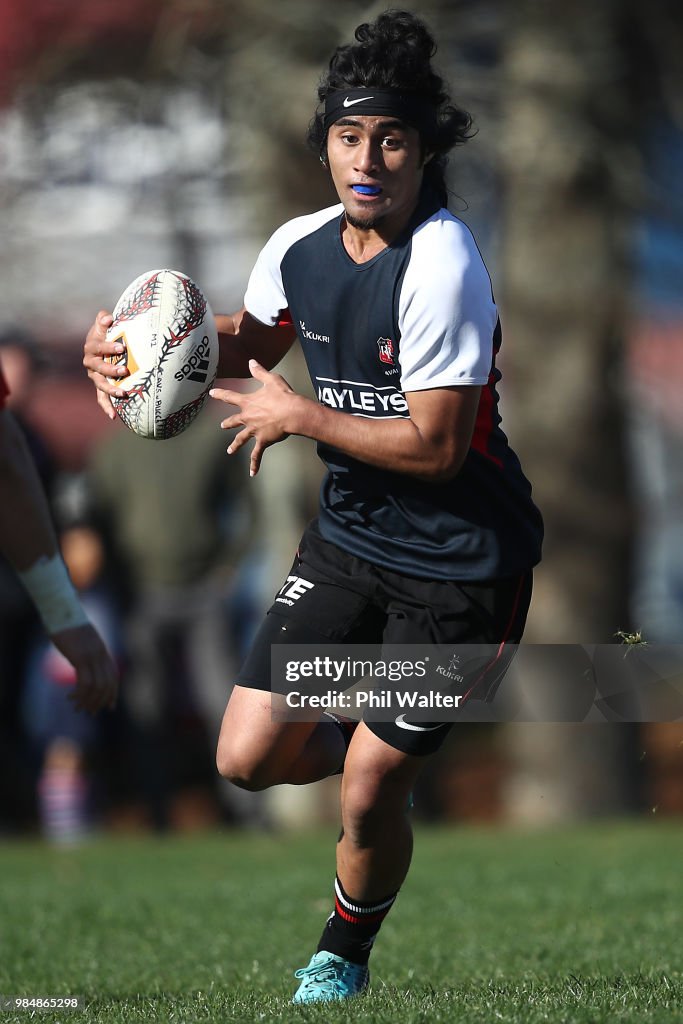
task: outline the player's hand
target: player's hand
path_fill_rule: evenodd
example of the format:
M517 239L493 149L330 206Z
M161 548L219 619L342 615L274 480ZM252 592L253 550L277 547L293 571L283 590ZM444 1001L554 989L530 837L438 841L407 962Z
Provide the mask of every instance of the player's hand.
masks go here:
M210 397L239 407L239 412L222 421L222 429L244 428L235 436L227 450L232 455L251 438L256 439L250 460L250 476L255 476L259 469L264 451L270 446L283 440L294 431L291 425L294 408L301 398L280 374L269 372L255 360L249 360L249 367L253 377L264 385L257 391L246 394L222 389L211 389Z
M117 379L127 376L128 370L123 366L113 366L103 357L121 354L125 349L125 345L120 341L113 343L106 340L106 334L113 321L112 315L106 311L100 310L86 337L83 362L89 377L97 389L97 400L104 412L110 419L114 419L116 415L110 396L124 397L125 393L117 384Z
M91 624L86 625L61 631L52 635L51 640L64 657L70 662L76 672L76 681L73 689L69 696L76 708L93 714L105 708L114 709L118 690L118 671L100 636Z

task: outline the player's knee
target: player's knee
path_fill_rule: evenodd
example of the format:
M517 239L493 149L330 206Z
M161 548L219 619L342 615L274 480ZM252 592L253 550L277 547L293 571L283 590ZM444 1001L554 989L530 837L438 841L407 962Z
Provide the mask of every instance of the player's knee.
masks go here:
M283 782L282 758L278 755L278 751L262 743L254 742L254 738L224 728L219 737L216 755L216 763L219 774L238 787L250 791L261 791Z
M246 751L233 748L227 742L219 741L216 757L216 763L219 774L239 788L254 792L266 789L275 783L267 766L260 762Z

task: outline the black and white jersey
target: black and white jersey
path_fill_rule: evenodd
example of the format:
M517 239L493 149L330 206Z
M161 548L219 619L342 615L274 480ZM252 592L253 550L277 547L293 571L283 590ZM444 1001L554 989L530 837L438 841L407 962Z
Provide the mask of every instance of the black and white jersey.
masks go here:
M347 255L341 236L343 209L341 204L288 222L275 232L260 254L249 281L244 306L257 320L270 325L294 323L318 400L324 405L357 416L381 419L409 418L406 393L456 385L481 385L482 392L471 448L456 479L443 483L429 483L404 474L377 469L322 443L317 448L328 469L321 490L319 529L324 538L352 554L398 572L423 578L486 579L508 576L533 566L539 560L543 526L518 460L501 429L496 385L501 375L494 364L502 336L488 273L468 227L426 193L404 233L368 262L357 264Z

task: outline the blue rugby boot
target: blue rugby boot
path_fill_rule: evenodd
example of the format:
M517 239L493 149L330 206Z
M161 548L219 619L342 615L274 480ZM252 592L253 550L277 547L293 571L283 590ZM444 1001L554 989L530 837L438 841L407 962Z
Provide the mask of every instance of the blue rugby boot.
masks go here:
M367 966L353 963L335 954L323 950L314 954L307 967L295 971L295 977L301 979L301 983L291 1002L299 1004L330 1001L346 999L361 994L369 985L369 970Z

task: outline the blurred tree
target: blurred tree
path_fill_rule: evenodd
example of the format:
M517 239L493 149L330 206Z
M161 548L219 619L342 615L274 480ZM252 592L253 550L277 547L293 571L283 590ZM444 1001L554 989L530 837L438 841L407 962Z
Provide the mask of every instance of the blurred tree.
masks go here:
M621 371L626 319L634 312L631 300L632 215L648 201L641 154L649 117L662 98L680 117L683 94L679 55L683 36L681 7L665 0L644 4L638 0L579 0L571 6L539 0L522 0L506 7L501 70L503 77L500 168L504 196L502 309L509 346L505 359L510 405L505 414L545 515L547 530L543 563L539 571L530 638L547 642L608 641L627 620L628 540L629 536L628 473L623 457Z
M630 56L619 39L619 0L597 4L582 0L574 7L523 0L505 26L502 71L506 84L502 99L500 160L504 199L502 308L507 341L506 374L513 401L506 417L544 514L547 530L532 622L533 638L545 642L607 641L624 620L627 521L616 372L626 278L624 184L630 171L635 175L636 150L627 134L633 111L633 81L629 71Z
M680 7L665 0L644 4L635 0L579 0L570 6L533 0L506 6L501 68L503 79L500 166L504 194L502 314L509 346L505 358L509 405L505 416L547 522L543 562L538 571L528 639L546 643L608 642L628 619L629 477L623 450L622 358L627 318L633 313L630 229L635 212L649 199L641 156L650 114L663 99L673 113L681 114L680 56L683 24ZM512 727L507 730L508 745L518 770L507 794L516 815L558 817L631 807L638 794L629 789L628 762L634 753L622 727Z

